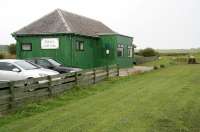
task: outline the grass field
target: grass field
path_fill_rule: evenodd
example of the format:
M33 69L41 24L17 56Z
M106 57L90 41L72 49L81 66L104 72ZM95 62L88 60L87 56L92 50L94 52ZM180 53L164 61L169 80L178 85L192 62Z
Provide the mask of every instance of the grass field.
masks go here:
M160 59L159 59L155 61L147 62L143 64L140 65L147 66L155 66L166 65L166 66L170 65L173 61L172 62L172 57L170 56L161 56Z
M200 131L200 65L175 65L166 68L135 76L131 76L123 78L112 79L85 89L78 89L78 88L71 90L64 95L57 98L48 100L44 102L31 104L16 113L0 119L0 132L81 132L177 132L182 132L186 131L191 132L195 132Z

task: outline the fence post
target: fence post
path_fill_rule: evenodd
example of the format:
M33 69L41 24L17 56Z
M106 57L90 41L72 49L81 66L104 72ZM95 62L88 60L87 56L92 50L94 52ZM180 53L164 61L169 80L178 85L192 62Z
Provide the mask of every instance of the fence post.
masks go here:
M10 98L10 108L13 109L14 107L15 100L14 91L14 82L9 82L9 88L11 97Z
M109 78L109 65L106 66L107 78Z
M121 75L120 74L119 71L120 73L119 65L117 63L117 76Z
M52 80L51 76L49 76L47 77L49 82L48 83L49 96L52 96L53 95L52 86Z
M78 75L76 71L75 73L75 84L77 87L78 83Z
M96 70L97 69L93 68L93 76L94 74L93 80L94 85L96 82Z

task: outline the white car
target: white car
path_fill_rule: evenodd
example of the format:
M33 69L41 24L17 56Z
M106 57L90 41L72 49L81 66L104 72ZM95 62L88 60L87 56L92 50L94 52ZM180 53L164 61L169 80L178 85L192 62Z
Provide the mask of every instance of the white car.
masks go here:
M8 59L3 59L5 60L0 60L0 82L9 81L25 80L26 79L36 78L43 77L51 75L55 75L59 74L58 72L51 70L42 68L32 64L24 60Z

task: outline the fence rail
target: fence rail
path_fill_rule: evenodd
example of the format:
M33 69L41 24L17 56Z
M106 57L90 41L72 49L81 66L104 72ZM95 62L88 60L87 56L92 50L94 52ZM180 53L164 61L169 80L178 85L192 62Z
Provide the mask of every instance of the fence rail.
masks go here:
M25 80L8 82L0 83L0 113L5 113L10 111L11 110L15 110L30 101L36 101L45 98L57 95L73 87L78 85L78 86L94 84L110 77L119 76L119 69L117 65L111 65L113 66L109 66L91 69L89 70L85 70L81 72L71 73L61 74L57 75L38 78Z
M179 64L188 64L189 62L189 58L187 57L176 57L178 58L173 58L174 63ZM195 63L200 64L200 58L193 58L195 59Z

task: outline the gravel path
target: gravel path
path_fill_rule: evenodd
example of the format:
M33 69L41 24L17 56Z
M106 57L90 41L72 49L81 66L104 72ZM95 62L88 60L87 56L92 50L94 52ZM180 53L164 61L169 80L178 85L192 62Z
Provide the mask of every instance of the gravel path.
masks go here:
M133 68L121 69L120 72L120 76L127 76L131 74L134 74L146 72L153 70L153 67L141 66L134 66Z

